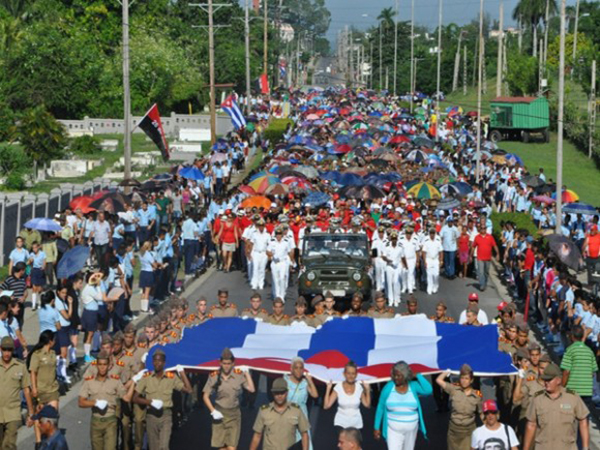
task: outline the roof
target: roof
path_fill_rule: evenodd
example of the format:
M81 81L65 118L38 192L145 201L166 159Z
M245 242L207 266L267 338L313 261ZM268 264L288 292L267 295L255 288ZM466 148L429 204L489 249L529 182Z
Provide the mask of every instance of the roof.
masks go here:
M494 99L493 98L492 102L513 103L531 103L539 98L537 97L498 97Z

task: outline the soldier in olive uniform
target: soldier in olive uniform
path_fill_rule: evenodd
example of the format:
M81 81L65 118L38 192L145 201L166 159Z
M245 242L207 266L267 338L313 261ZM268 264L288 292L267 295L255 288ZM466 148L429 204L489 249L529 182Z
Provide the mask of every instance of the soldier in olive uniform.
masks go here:
M207 305L207 301L205 297L201 297L196 301L197 311L198 312L187 315L187 322L186 326L191 327L203 324L205 322L209 319L213 318L212 314L207 313L208 306Z
M407 311L401 314L404 316L417 315L418 313L418 303L417 299L413 296L411 295L407 301Z
M256 318L265 321L267 321L269 314L267 310L261 307L262 301L260 294L254 293L250 299L250 308L246 308L242 311L241 316L242 317Z
M513 405L520 407L519 412L517 432L520 441L524 443L524 438L527 421L526 417L528 408L534 396L539 392L544 390L544 381L540 378L543 371L551 361L548 355L543 355L540 359L539 364L540 374L535 374L528 370L529 365L527 360L522 360L518 378L517 378L513 395ZM535 448L533 443L531 449Z
M172 426L172 410L173 404L172 399L174 390L191 393L193 389L181 365L176 368L177 373L164 371L166 360L166 356L162 349L158 349L154 352L152 360L155 371L137 374L133 379L136 384L133 401L138 404L147 406L146 424L149 446L149 450L169 450L169 444Z
M117 449L118 420L117 413L120 401L130 402L133 394L133 382L127 390L118 378L109 375L110 355L101 351L96 360L96 375L85 378L79 394L78 406L82 408L92 408L92 415L90 435L93 450Z
M219 370L211 373L203 390L203 400L210 412L213 419L211 446L218 448L231 447L236 448L239 442L241 427L241 413L239 405L239 398L242 388L252 393L256 390L254 384L248 372L234 367L235 357L229 349L225 348L221 354ZM214 393L214 404L210 399Z
M134 450L141 450L143 443L145 431L146 412L146 408L144 405L133 403L134 439ZM136 374L144 369L144 359L149 350L149 342L145 333L141 333L137 338L136 347L134 354L134 358L132 374Z
M218 305L213 305L210 309L210 313L214 318L231 317L238 317L238 311L236 305L228 302L229 295L227 289L223 288L218 291Z
M288 315L284 314L284 303L282 298L276 297L273 302L273 313L268 316L266 322L275 325L290 325L290 319Z
M307 324L305 325L314 326L313 324L314 316L306 314L307 308L308 306L305 298L301 296L296 300L295 306L296 314L290 318L290 323L297 322L301 322Z
M466 364L461 366L459 384L446 383L445 379L450 376L450 371L444 372L437 377L436 382L446 393L448 393L452 402L452 406L447 438L448 450L462 450L470 447L471 436L476 427L476 420L478 415L482 418L482 396L481 392L473 388L474 375L470 366Z
M129 380L131 376L130 372L125 362L116 358L113 354L113 343L112 338L108 335L103 335L101 346L101 351L107 353L109 356L109 369L108 375L121 381L121 383L126 384ZM92 361L85 372L83 378L86 379L97 376L97 361Z
M436 322L445 323L455 323L455 319L447 315L447 306L444 301L439 301L436 306L436 315L428 317Z
M3 450L17 450L17 436L18 430L21 425L21 399L20 394L22 391L26 401L28 412L28 424L31 424L31 417L34 412L33 404L30 387L30 377L25 364L21 361L13 358L13 354L15 347L13 339L8 336L4 336L0 342L1 355L0 374L0 405L3 405L0 409L0 448Z
M358 293L355 293L352 298L350 304L350 309L344 314L351 317L361 317L366 315L365 311L362 310L362 306L363 300L362 295Z
M371 307L367 312L368 317L375 318L393 318L395 315L394 308L386 306L387 302L385 296L382 292L378 291L375 294L374 302L375 300L375 306Z
M117 362L123 362L128 373L127 378L129 379L143 368L137 361L135 355L136 350L135 343L135 329L132 324L128 324L124 333L118 332L113 336L113 356ZM132 435L131 426L133 423L133 406L130 400L121 402L120 415L121 433L124 450L128 450L132 448Z
M310 427L308 420L298 405L287 401L288 386L286 381L282 378L277 378L274 382L271 391L273 395L274 401L261 407L253 427L254 435L250 446L250 450L257 450L261 440L264 436L263 450L270 450L287 449L293 446L296 441L296 431L300 432L301 436L302 450L309 450L309 440L308 431Z
M578 430L581 441L582 450L588 450L590 441L588 415L589 411L581 397L569 389L562 386L562 370L555 364L550 362L540 377L545 383L545 389L536 393L528 407L526 432L523 450L531 450L533 442L537 448L545 450L574 450L578 448L577 442Z
M312 320L312 326L317 327L323 324L326 318L327 317L323 314L324 310L324 298L320 295L316 295L312 300L312 305L314 309L314 314Z
M514 377L508 376L502 376L495 379L497 396L497 402L500 412L500 420L504 423L513 425L510 421L512 409L512 399L514 387ZM504 325L504 337L499 337L498 349L503 352L510 354L513 358L516 356L517 348L514 344L517 336L517 324L513 321L507 321Z

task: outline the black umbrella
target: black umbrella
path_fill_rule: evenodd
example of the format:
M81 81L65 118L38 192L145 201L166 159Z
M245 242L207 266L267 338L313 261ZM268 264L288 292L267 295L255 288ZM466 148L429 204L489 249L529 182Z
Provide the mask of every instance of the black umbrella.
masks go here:
M572 269L577 270L583 265L583 260L579 249L573 241L561 234L553 234L546 236L550 249L558 258L561 262Z
M540 195L547 194L555 192L556 188L554 184L543 184L543 185L536 187L535 190L536 194Z
M528 186L535 188L545 185L545 181L543 180L538 176L535 176L531 175L529 176L525 176L520 180Z
M389 166L390 164L389 162L383 159L375 159L370 162L371 166L372 165L379 168L385 168Z
M126 187L139 187L142 185L141 184L138 180L132 179L123 179L119 184L119 186Z

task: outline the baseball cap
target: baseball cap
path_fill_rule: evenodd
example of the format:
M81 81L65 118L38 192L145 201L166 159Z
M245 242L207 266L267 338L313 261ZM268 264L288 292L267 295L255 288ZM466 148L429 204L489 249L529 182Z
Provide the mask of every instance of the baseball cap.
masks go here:
M281 377L274 380L271 390L272 393L281 393L286 392L288 391L288 387L287 383L284 378Z
M501 312L502 311L508 306L508 303L504 301L498 304L497 309L497 310Z
M498 412L498 409L496 401L490 399L483 402L483 404L482 408L484 413L491 412Z
M59 418L59 414L57 410L57 409L50 405L45 405L38 413L32 416L32 420L38 420L42 418L54 419L58 419Z
M15 348L14 341L10 336L4 336L0 342L0 347L1 349L12 350Z
M555 364L554 363L550 363L545 369L541 377L542 380L547 381L553 380L553 379L558 377L562 377L562 372L560 368Z
M479 297L477 293L473 292L471 294L470 292L468 299L469 301L473 301L477 302L479 301Z

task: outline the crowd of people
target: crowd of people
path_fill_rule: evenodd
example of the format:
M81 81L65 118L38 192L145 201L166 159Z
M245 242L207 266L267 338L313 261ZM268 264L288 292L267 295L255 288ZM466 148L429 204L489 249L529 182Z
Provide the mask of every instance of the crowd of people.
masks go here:
M472 292L460 317L449 317L446 304L440 301L431 320L477 326L498 323L500 350L510 354L519 374L495 378L495 399L482 400L480 380L466 364L452 383L445 371L430 381L401 360L392 367L389 383L379 386L360 383L355 363L347 363L342 383L323 385L313 380L300 358L293 361L288 375L267 382L271 402L259 409L250 448L312 447L308 406L337 407L333 424L339 431L339 448L360 448L365 429L376 439L385 439L389 449L414 449L418 433L427 434L419 397L433 395L439 413L450 411L447 441L448 449L483 449L495 442L502 448L574 448L578 438L583 449L589 446L588 414L600 400L597 363L600 322L598 300L577 276L577 268L547 244L542 232L554 228L557 214L547 188L554 189L541 168L532 176L517 155L509 155L484 140L484 151L476 153L473 122L451 111L443 119L422 106L410 115L395 98L367 91L327 89L290 94L291 120L282 142L273 145L261 134L268 124L266 115L258 115L252 131L233 132L191 167L174 167L172 172L134 189L130 196L110 191L87 203L80 201L55 218L62 228L57 234L23 229L9 257L10 276L3 282L0 303L0 333L5 380L12 366L23 374L10 399L16 408L22 405L13 395L22 391L28 411L27 424L34 426L39 447L58 437L59 383L68 385L78 362L79 334L83 333L83 361L89 363L80 392L79 407L92 409L91 434L92 448L142 448L145 438L151 450L168 448L172 426L184 420L191 398L200 399L212 416L212 447L235 448L240 445L241 405L254 406L260 374L235 365L235 356L227 348L221 356L221 369L208 375L189 374L181 367L166 373L166 356L159 349L152 354L153 371L144 371L144 356L152 346L178 342L185 328L223 317L248 316L282 327L300 321L317 328L332 316L367 316L381 319L394 317L403 303L403 314L419 314L418 299L439 293L439 278L476 278L480 292L487 290L494 258L499 262L512 296L499 304L497 318L489 318L479 304L479 294ZM347 308L329 291L310 299L289 294L302 270L303 246L307 236L321 232L366 234L371 248L372 307L360 293L353 293ZM180 292L182 283L213 263L220 272L243 271L251 290L248 307L240 312L224 288L217 293L217 303L210 307L207 298L193 299L195 312ZM564 213L562 235L581 251L592 274L600 256L597 210L587 215ZM56 269L65 252L77 246L92 247L85 271L57 281ZM32 348L23 337L25 303L28 299L41 324L39 342ZM539 232L516 229L512 222L492 223L494 211L528 213ZM5 415L3 445L13 448L21 417ZM259 168L244 172L246 164L260 146L265 155ZM135 329L131 320L139 313L153 313L141 331ZM254 105L259 112L281 104L264 97ZM360 408L375 408L375 424L365 424ZM533 341L531 326L541 333L550 354ZM136 286L141 294L140 311L132 311L131 302ZM263 297L272 297L272 312L262 308ZM284 306L293 300L296 314L285 315ZM241 186L233 185L231 178L240 172Z

